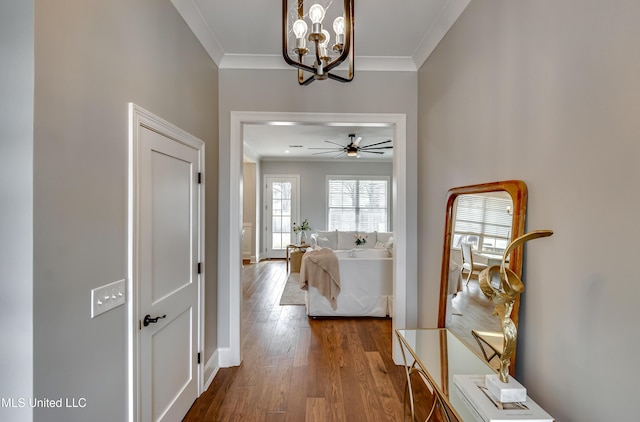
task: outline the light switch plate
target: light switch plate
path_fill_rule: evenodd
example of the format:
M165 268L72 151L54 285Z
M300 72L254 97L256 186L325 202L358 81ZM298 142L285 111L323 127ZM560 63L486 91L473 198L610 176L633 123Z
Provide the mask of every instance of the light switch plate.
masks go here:
M91 292L91 319L101 314L125 303L126 294L126 286L125 279L124 279L93 289Z

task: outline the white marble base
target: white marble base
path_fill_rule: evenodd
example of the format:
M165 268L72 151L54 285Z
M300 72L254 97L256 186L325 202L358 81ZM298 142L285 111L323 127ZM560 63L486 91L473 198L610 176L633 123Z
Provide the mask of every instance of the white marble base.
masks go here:
M509 383L503 383L500 379L499 375L495 374L486 375L485 381L485 385L488 390L496 399L502 403L523 402L527 401L527 393L526 388L513 378L514 377L509 376Z

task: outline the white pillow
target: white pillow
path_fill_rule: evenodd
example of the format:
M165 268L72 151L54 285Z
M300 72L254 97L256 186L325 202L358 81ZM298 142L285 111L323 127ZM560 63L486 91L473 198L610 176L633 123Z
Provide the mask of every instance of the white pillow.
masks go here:
M317 231L317 240L318 246L324 247L332 249L338 249L338 238L337 231Z
M393 232L376 232L376 240L381 242L385 243L393 236Z
M356 231L337 231L337 249L344 250L349 250L355 247L355 239Z
M385 244L387 250L389 254L389 256L393 257L393 253L394 245L393 237L389 237L389 238Z
M386 243L382 242L378 240L375 245L374 248L375 249L385 249L387 248Z

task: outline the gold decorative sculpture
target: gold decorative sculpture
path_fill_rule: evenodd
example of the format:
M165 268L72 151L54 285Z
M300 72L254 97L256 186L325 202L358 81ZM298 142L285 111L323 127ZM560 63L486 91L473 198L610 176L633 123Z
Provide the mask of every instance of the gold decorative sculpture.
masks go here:
M517 328L511 317L511 313L516 299L524 290L524 285L519 277L505 265L507 258L513 249L530 240L542 237L548 237L554 233L550 230L539 230L530 232L519 237L514 240L507 246L500 266L496 265L488 267L481 272L479 276L479 284L483 293L496 305L493 314L499 316L504 336L503 345L503 352L500 358L500 368L499 372L500 380L504 383L509 382L509 371L510 359L516 348L517 334ZM500 288L496 288L492 286L491 282L493 275L499 268L500 275Z

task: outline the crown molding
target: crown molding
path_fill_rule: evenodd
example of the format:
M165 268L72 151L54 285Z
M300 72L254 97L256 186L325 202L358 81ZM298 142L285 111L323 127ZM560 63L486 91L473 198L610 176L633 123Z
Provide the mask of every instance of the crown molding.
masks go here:
M259 55L225 54L222 58L219 64L219 69L279 69L277 70L292 69L285 62L281 55ZM418 70L414 61L411 57L379 57L367 56L361 57L355 56L355 71L396 71L400 72L405 71L414 72ZM336 69L341 70L347 64L343 64Z
M219 69L291 69L283 60L282 55L264 54L226 54L213 32L206 22L200 10L193 0L171 0L172 3ZM421 67L468 5L472 0L449 0L442 8L437 18L429 29L412 57L393 57L355 56L355 71L380 71L415 72Z
M449 30L467 7L471 0L449 0L442 8L438 16L432 25L427 31L425 36L413 55L413 59L418 70L421 67L444 37Z
M412 57L407 57L372 56L356 56L355 61L355 69L361 71L396 71L400 72L405 71L414 72L418 70Z
M171 0L172 3L209 55L218 67L219 67L225 53L216 37L204 18L202 13L193 0Z

